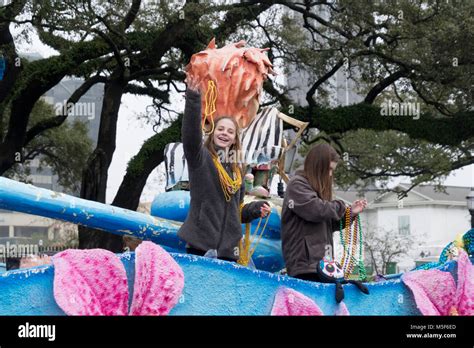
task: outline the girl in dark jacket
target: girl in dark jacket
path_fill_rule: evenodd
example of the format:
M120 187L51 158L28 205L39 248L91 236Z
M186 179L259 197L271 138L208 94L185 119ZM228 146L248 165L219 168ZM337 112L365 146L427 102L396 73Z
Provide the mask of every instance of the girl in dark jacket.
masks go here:
M216 249L218 258L236 262L239 258L239 243L242 237L241 223L246 223L270 213L270 206L265 202L261 201L243 205L245 190L242 172L239 163L240 145L238 125L232 117L222 117L217 120L212 131L204 144L202 139L201 120L201 95L198 89L199 82L188 78L188 88L186 92L186 102L184 115L182 123L182 139L184 151L189 170L190 192L191 197L190 208L187 218L178 232L178 236L187 242L186 249L188 253L203 255L209 250Z
M339 157L337 153L329 144L318 144L309 151L304 163L304 169L297 172L288 184L283 204L281 221L282 247L288 275L302 279L316 281L320 281L316 271L317 264L324 257L334 258L333 232L339 229L339 221L344 215L346 207L344 201L332 199L333 183L333 173L336 168ZM351 213L354 217L367 206L367 200L356 200L351 207Z

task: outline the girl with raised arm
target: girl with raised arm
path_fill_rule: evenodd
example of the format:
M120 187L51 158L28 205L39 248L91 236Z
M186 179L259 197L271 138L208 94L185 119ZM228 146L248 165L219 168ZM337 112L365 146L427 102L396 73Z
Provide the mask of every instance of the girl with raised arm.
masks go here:
M230 261L237 261L239 257L239 243L242 237L241 223L247 223L254 219L268 215L270 211L269 205L263 201L253 202L243 206L245 190L242 170L240 166L238 154L240 150L239 127L232 117L224 116L215 121L214 128L204 143L202 138L201 119L201 95L199 89L199 81L194 80L188 74L185 111L182 123L182 139L185 156L188 163L191 201L188 215L177 235L187 242L186 249L189 254L205 255L208 250L216 250L218 258Z

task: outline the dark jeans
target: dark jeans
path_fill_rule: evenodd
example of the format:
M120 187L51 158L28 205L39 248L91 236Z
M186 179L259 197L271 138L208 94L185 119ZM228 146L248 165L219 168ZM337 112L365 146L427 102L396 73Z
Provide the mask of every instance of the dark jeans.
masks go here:
M191 247L186 247L186 252L187 254L191 254L200 256L204 256L206 252L207 251L202 251L202 250ZM236 262L235 260L223 257L218 257L218 259L227 261L232 262Z
M300 274L295 276L295 278L296 278L309 281L318 282L322 282L318 274L316 273L307 273L303 274Z

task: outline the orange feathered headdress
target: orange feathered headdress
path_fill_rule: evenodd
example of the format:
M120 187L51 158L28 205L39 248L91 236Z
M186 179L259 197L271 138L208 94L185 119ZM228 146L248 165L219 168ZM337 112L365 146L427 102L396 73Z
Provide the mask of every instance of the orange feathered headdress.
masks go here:
M245 41L227 45L217 49L213 38L206 49L193 55L190 62L186 68L188 75L199 80L202 93L202 115L203 121L217 120L220 116L232 116L242 128L248 126L255 116L258 110L263 83L269 74L275 74L270 61L265 53L269 49L245 48ZM209 104L215 104L215 114L213 110L214 105Z

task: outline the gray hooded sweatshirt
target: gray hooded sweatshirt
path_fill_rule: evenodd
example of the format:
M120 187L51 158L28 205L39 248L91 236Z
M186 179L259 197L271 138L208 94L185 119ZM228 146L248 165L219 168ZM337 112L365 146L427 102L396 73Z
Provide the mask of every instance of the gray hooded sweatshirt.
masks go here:
M220 183L217 170L214 164L210 153L203 143L201 125L201 96L199 92L188 89L186 93L186 99L185 110L182 123L182 137L183 147L189 170L190 192L191 199L188 216L178 232L178 236L187 242L189 246L204 251L216 249L218 258L224 257L234 260L239 260L239 242L242 237L242 228L241 223L246 223L260 216L260 209L265 201L253 202L244 206L240 215L240 206L245 194L245 184L243 178L241 188L231 198L229 202L226 201ZM229 166L225 169L231 174Z

